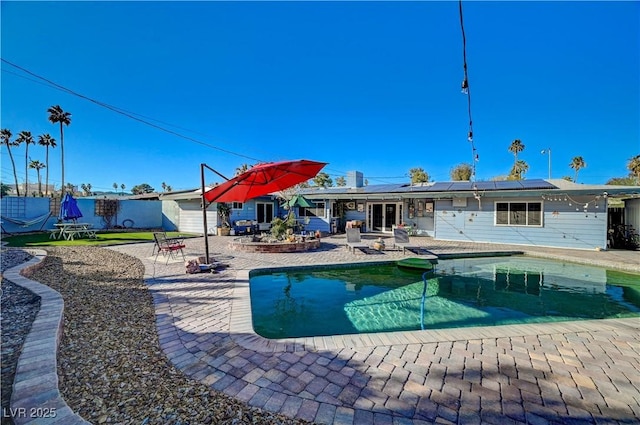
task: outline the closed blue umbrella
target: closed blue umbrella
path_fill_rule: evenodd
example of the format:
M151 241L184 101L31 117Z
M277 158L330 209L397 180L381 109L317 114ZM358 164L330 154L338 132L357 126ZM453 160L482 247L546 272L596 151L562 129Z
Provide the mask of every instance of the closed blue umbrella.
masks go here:
M77 200L67 193L61 203L60 212L60 217L64 220L72 220L74 221L78 218L84 217L77 205Z

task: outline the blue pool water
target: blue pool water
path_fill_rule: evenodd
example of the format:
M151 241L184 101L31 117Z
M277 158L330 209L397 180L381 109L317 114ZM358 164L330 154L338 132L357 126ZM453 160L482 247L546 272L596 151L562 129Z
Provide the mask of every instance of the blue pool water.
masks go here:
M589 319L640 317L640 275L608 270L602 268L518 256L440 260L432 273L428 275L424 303L422 272L402 269L392 264L373 264L291 269L275 272L255 270L250 277L251 301L254 331L264 337L273 338L316 336L393 331L531 323Z

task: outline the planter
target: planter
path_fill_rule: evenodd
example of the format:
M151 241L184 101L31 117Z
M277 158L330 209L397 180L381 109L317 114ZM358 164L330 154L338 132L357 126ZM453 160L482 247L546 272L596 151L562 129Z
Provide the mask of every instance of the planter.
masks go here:
M373 244L373 248L379 251L384 250L385 248L385 243L380 241L375 241Z
M229 236L230 234L231 229L226 227L218 227L217 230L217 234L220 236Z
M299 252L307 251L317 249L320 247L321 243L320 239L309 239L305 241L295 242L276 242L272 243L258 242L252 242L248 239L240 237L241 238L234 238L229 244L230 249L237 251L259 253L276 253Z

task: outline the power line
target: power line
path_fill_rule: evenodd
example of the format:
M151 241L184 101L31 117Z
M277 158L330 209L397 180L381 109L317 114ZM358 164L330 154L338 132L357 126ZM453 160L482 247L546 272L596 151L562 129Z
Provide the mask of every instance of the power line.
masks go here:
M38 84L44 85L85 100L124 116L156 129L200 145L226 153L254 161L258 163L269 161L256 158L213 145L164 127L167 126L205 136L204 134L155 119L135 112L129 111L119 107L108 104L77 92L5 59L0 58L2 62L15 68L27 74L33 78L28 77L24 75L4 69L2 71ZM369 179L389 179L406 178L406 176L395 176L391 177L366 177ZM332 170L344 176L346 172L338 170ZM150 122L152 121L165 125L163 126Z
M142 119L142 115L133 113L112 105L99 101L87 96L65 87L35 73L27 69L13 63L1 57L2 62L14 67L62 91L88 101L139 122L167 133L218 151L259 162L265 161L255 158L213 145L166 128L150 122L150 118ZM159 120L153 120L159 122Z
M472 169L471 179L475 181L476 173L476 163L479 158L473 139L473 123L471 109L471 98L468 75L468 70L466 52L466 37L464 28L463 15L462 0L459 0L459 9L460 23L462 35L463 53L463 64L464 78L462 84L462 93L467 96L469 124L469 128L467 138L471 144L472 152L472 159L471 163Z

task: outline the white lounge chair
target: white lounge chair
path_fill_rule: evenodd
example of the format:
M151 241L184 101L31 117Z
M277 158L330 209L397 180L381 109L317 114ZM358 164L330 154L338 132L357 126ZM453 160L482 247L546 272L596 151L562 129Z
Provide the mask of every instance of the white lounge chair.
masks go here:
M359 249L368 248L368 245L361 240L361 236L359 228L346 228L347 244L347 248L351 251L355 253L355 249L357 248Z

